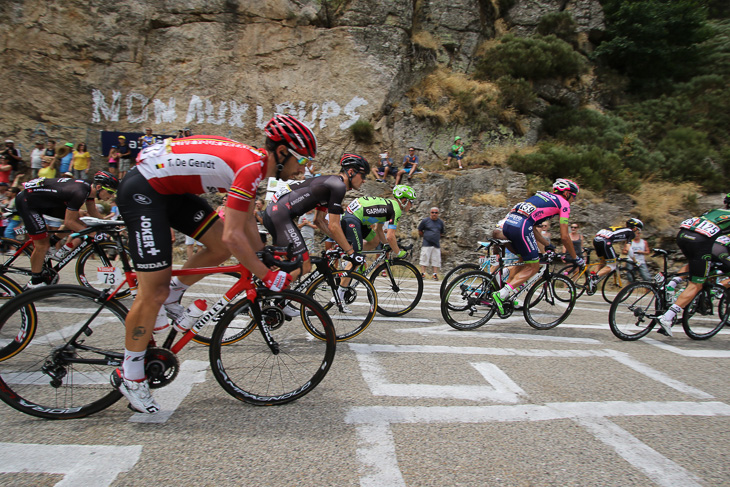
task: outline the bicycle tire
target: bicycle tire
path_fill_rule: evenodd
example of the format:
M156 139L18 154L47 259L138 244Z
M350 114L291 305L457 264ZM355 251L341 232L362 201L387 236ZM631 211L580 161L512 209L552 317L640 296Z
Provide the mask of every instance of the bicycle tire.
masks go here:
M108 288L116 288L118 284L114 282L100 283L96 278L91 279L92 272L96 272L96 265L89 262L95 256L104 267L115 267L113 261L109 259L109 255L115 255L118 251L118 245L114 242L100 242L97 244L101 249L104 254L98 254L95 249L94 245L90 245L81 252L76 259L75 272L77 281L80 285L101 291ZM131 291L128 287L119 290L115 296L115 300L123 299L131 295ZM124 251L130 256L130 250L125 246Z
M213 333L209 353L210 362L214 376L223 389L236 399L254 405L281 405L295 400L312 391L327 374L335 355L336 343L334 328L329 317L322 307L307 295L294 291L287 290L276 292L259 287L254 307L267 302L262 308L262 320L279 347L278 353L274 353L264 340L258 323L252 315L252 303L245 299L235 302L221 317ZM313 320L315 315L321 322L318 327L325 330L326 340L315 340L304 327L301 316L287 319L280 306L273 303L291 302ZM223 346L221 341L230 326L249 331L236 341Z
M524 302L523 314L528 324L535 329L544 330L552 329L565 321L572 311L577 300L575 286L570 279L562 275L548 274L537 281L529 290ZM540 295L540 299L533 299L536 295Z
M389 263L390 271L388 271L388 263L383 263L375 269L369 278L375 288L378 299L377 311L384 316L393 317L403 316L413 310L422 297L424 286L423 278L416 266L407 261L396 259ZM381 275L385 270L386 276Z
M605 276L601 285L601 294L603 299L609 304L611 304L620 290L629 284L623 276L622 272L614 269ZM617 294L611 295L612 292L616 292Z
M114 369L121 366L123 360L124 324L128 309L116 301L99 301L99 292L85 287L73 285L56 285L27 291L7 302L0 311L0 329L18 330L25 319L29 328L25 346L22 351L0 362L0 400L19 411L33 416L50 419L73 419L87 416L109 407L122 397L121 393L110 385L109 378ZM75 343L70 343L70 337L80 331L79 325L92 319L89 327ZM93 360L99 363L80 363Z
M582 274L579 266L575 263L571 263L559 269L555 273L568 278L574 284L576 295L576 299L582 296L585 292L588 273L586 272ZM578 282L582 276L585 282L582 284Z
M494 284L494 279L492 275L479 270L474 270L461 274L449 285L441 302L441 315L449 326L458 330L473 330L483 325L491 319L496 312L496 308L491 298L492 292L496 291Z
M12 255L4 255L0 260L0 274L15 273L30 276L30 268L31 270L30 257L33 249L32 244L24 249L20 253L16 258ZM13 239L0 237L0 248L5 249L6 252L10 251L14 252L23 247L26 243Z
M661 307L660 291L651 283L642 281L637 281L626 286L617 294L609 310L609 325L612 332L617 338L626 341L638 340L648 334L655 326L660 315Z
M335 305L333 291L329 286L324 275L319 278L306 290L306 294L320 304L330 317L334 327L337 341L346 341L362 333L372 322L376 314L378 302L376 290L371 282L366 277L354 272L350 273L344 270L331 271L338 287L343 276L347 276L351 279L350 283L344 293L344 304L351 308L352 313L345 313ZM305 314L303 318L303 323L306 329L314 336L319 339L326 339L325 331L318 327L318 320L309 320L309 316Z
M694 340L705 340L714 336L727 324L730 313L730 308L727 306L730 301L728 292L723 286L716 284L705 285L695 297L690 304L685 307L682 317L682 326L687 336Z
M439 294L442 299L444 295L449 284L456 278L462 274L468 271L475 270L481 270L481 267L479 265L472 263L465 263L455 267L446 274L444 276L440 285Z
M27 335L29 331L25 325L27 323L21 323L21 327L16 331L9 328L0 328L0 362L19 352L27 345L28 339ZM13 298L23 292L21 286L8 276L0 274L0 307Z

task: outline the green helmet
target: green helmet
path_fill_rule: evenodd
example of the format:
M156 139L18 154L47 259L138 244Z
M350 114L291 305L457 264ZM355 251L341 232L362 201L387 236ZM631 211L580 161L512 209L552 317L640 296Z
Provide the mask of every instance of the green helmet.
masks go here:
M393 194L395 198L400 199L405 198L411 200L416 200L416 194L414 190L410 186L404 185L398 185L393 188Z

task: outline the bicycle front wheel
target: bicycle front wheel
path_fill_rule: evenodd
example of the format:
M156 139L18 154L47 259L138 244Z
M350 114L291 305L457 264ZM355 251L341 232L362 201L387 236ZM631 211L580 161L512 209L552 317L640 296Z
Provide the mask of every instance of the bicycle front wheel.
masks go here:
M442 298L441 307L441 314L445 321L452 327L459 330L471 330L480 327L492 318L496 310L491 295L495 290L493 275L477 270L464 273L452 281Z
M602 298L608 303L611 304L615 298L618 292L620 292L629 282L627 278L629 271L624 268L619 270L612 270L609 274L605 276L601 285Z
M451 282L462 274L469 271L476 270L480 270L480 266L476 264L470 263L466 263L457 266L451 270L444 276L440 286L440 296L443 300L443 298L447 289Z
M320 305L304 294L288 290L277 292L259 288L256 302L252 303L245 299L237 302L222 316L213 333L209 351L209 356L214 376L223 389L238 400L255 405L279 405L298 399L313 390L327 374L335 355L336 343L335 331L330 318ZM310 321L318 320L317 328L324 331L325 340L314 339L304 326L301 315L307 316ZM248 330L236 341L223 345L223 339L232 327L236 330ZM295 308L301 310L300 316L288 317L282 311L283 303L289 303ZM260 307L263 325L253 316L252 306ZM260 326L264 326L274 341L270 344L266 342Z
M612 332L617 338L627 341L637 340L648 334L655 325L660 313L661 303L659 292L650 282L637 281L624 287L615 297L609 311L609 325Z
M538 280L529 290L524 302L523 314L529 325L536 329L545 330L556 327L566 319L571 313L576 301L575 287L570 279L561 275L551 274Z
M126 308L118 302L98 302L98 292L87 288L69 285L60 285L27 291L7 302L0 311L0 340L6 351L10 336L17 343L18 330L25 329L25 335L18 350L0 362L0 399L15 409L33 416L51 419L70 419L83 417L107 408L122 396L110 383L110 375L123 361Z
M728 300L729 293L723 286L716 284L704 286L688 306L686 306L682 316L682 325L685 332L689 337L695 340L703 340L711 338L715 335L727 324L730 311L728 304Z
M409 262L401 260L394 260L389 263L384 263L377 267L369 278L375 288L378 299L377 311L382 315L392 317L402 316L413 310L422 297L424 286L423 279L417 268Z
M305 293L322 306L330 317L335 328L336 337L337 341L345 341L362 333L373 321L378 306L376 290L368 279L360 274L353 272L348 275L348 271L341 270L333 272L336 288L331 289L325 276L318 278ZM311 334L320 339L326 339L325 331L319 327L319 321L315 315L311 321L309 315L305 314L303 324ZM342 292L342 309L335 303L334 293ZM341 281L343 277L350 277L348 285L341 289Z
M586 288L585 283L587 280L589 273L585 272L581 272L581 268L575 263L570 263L554 272L569 279L574 284L576 295L576 299L582 296L585 292ZM580 284L581 279L584 282Z
M119 250L117 244L113 242L98 242L99 253L92 244L83 250L77 258L75 269L76 277L79 284L99 291L110 288L115 288L120 284L115 280L118 273L114 272L122 266L120 262L115 265L114 259ZM127 287L121 290L115 295L115 299L122 299L128 297L131 293L130 289ZM125 248L125 252L129 255L129 249Z

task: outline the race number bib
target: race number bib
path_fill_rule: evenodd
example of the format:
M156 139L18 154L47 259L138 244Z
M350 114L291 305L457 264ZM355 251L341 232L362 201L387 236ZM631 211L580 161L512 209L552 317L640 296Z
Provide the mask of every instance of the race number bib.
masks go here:
M361 205L357 199L355 199L348 205L347 210L350 213L354 213L361 208Z
M115 286L122 282L121 269L117 267L113 266L98 266L97 269L97 282L105 285Z
M271 203L276 203L280 198L289 193L292 191L291 188L288 184L284 184L278 189L272 197L271 201L273 202Z
M699 233L708 237L712 237L720 232L720 228L712 222L698 217L687 219L688 220L683 221L680 227L686 229Z
M516 205L513 209L513 211L523 216L528 217L537 209L532 203L523 202Z
M596 234L596 238L602 238L607 239L611 237L613 232L607 229L602 229Z

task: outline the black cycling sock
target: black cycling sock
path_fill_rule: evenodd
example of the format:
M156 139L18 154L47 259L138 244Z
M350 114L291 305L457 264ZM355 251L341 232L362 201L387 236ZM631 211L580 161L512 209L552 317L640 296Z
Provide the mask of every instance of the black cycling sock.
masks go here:
M43 282L42 273L32 273L30 282L33 284L39 284Z

